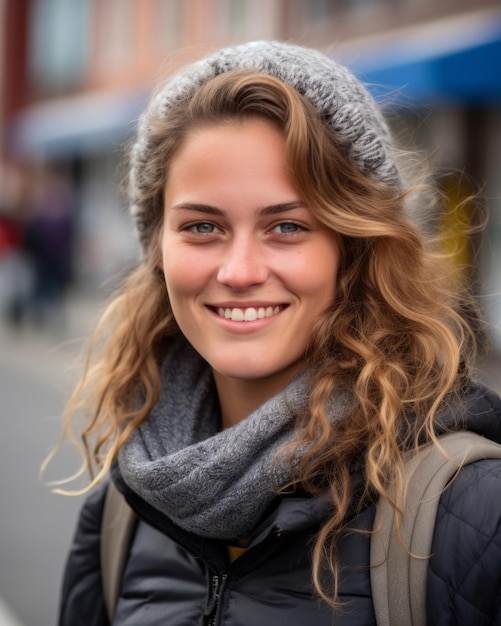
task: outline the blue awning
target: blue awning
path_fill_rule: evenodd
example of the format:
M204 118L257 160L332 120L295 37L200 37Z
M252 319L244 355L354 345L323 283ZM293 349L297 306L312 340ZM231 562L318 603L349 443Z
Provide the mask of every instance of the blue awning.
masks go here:
M428 102L442 101L463 104L474 104L501 103L501 10L471 14L458 18L434 22L386 36L376 41L345 45L335 56L342 59L362 81L377 93L390 92L393 100L408 100Z
M73 154L85 154L112 151L122 144L131 135L140 112L145 108L147 96L144 92L118 93L86 93L45 102L30 106L18 113L11 121L7 129L9 150L20 156L34 156L41 155L52 158L67 157Z

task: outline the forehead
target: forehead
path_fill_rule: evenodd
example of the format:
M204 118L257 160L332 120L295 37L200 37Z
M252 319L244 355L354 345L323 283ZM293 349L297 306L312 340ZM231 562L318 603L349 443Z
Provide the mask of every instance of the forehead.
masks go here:
M200 149L201 146L216 149L223 143L226 149L237 150L239 145L245 141L246 147L259 143L263 150L278 146L285 157L286 143L284 133L272 122L256 116L234 118L230 117L216 121L195 123L187 129L174 155L172 161L177 160L184 153L191 153Z
M189 132L178 152L171 161L165 187L165 196L208 194L221 196L227 193L242 197L251 196L259 198L268 194L279 193L298 196L287 163L285 141L281 133L271 124L261 120L252 119L232 124L211 125L196 128Z

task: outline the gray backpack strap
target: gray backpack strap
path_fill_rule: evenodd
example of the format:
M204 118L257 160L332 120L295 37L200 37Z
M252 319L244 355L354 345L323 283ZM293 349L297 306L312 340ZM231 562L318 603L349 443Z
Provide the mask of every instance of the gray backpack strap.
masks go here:
M405 463L404 478L408 484L400 533L402 544L394 530L394 511L387 501L382 499L378 503L374 528L378 529L371 537L371 582L373 603L378 626L426 626L426 579L436 517L440 497L461 466L486 458L501 458L501 446L479 435L466 431L461 431L440 436L440 443L452 460L445 458L442 452L433 444L426 445L419 451L411 455Z
M112 481L109 482L105 498L101 527L100 553L101 573L104 600L110 623L112 623L116 605L120 591L123 572L127 559L137 521L136 516Z

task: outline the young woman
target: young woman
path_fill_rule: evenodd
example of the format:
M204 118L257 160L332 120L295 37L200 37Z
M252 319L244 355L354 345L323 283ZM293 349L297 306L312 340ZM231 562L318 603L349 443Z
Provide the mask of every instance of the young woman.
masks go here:
M370 534L377 498L389 498L389 485L401 479L403 453L449 429L470 429L501 442L501 403L495 394L469 381L469 370L474 354L474 335L462 315L469 298L454 287L449 268L431 251L406 214L409 191L396 161L391 135L373 98L347 70L317 51L274 42L257 42L222 50L189 67L158 90L141 120L130 160L129 194L143 252L141 262L110 305L99 328L100 353L69 406L66 429L71 433L70 417L83 401L89 410L89 420L81 438L86 464L95 470L68 561L63 587L60 625L106 625L99 553L101 520L108 473L137 515L138 522L124 573L113 625L173 625L375 624L369 573ZM501 499L499 493L501 462L483 461L465 467L441 499L428 578L427 609L429 623L464 625L501 623Z

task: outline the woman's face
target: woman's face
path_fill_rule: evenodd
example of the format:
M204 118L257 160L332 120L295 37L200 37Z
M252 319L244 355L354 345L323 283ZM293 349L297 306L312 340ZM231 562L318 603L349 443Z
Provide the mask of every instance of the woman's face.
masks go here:
M339 259L339 248L334 235L318 221L296 192L287 167L284 139L279 131L268 122L252 119L247 121L206 126L191 131L171 164L164 196L164 228L162 244L162 262L168 294L175 319L188 340L220 377L258 381L273 387L289 382L301 365L315 320L334 300Z

